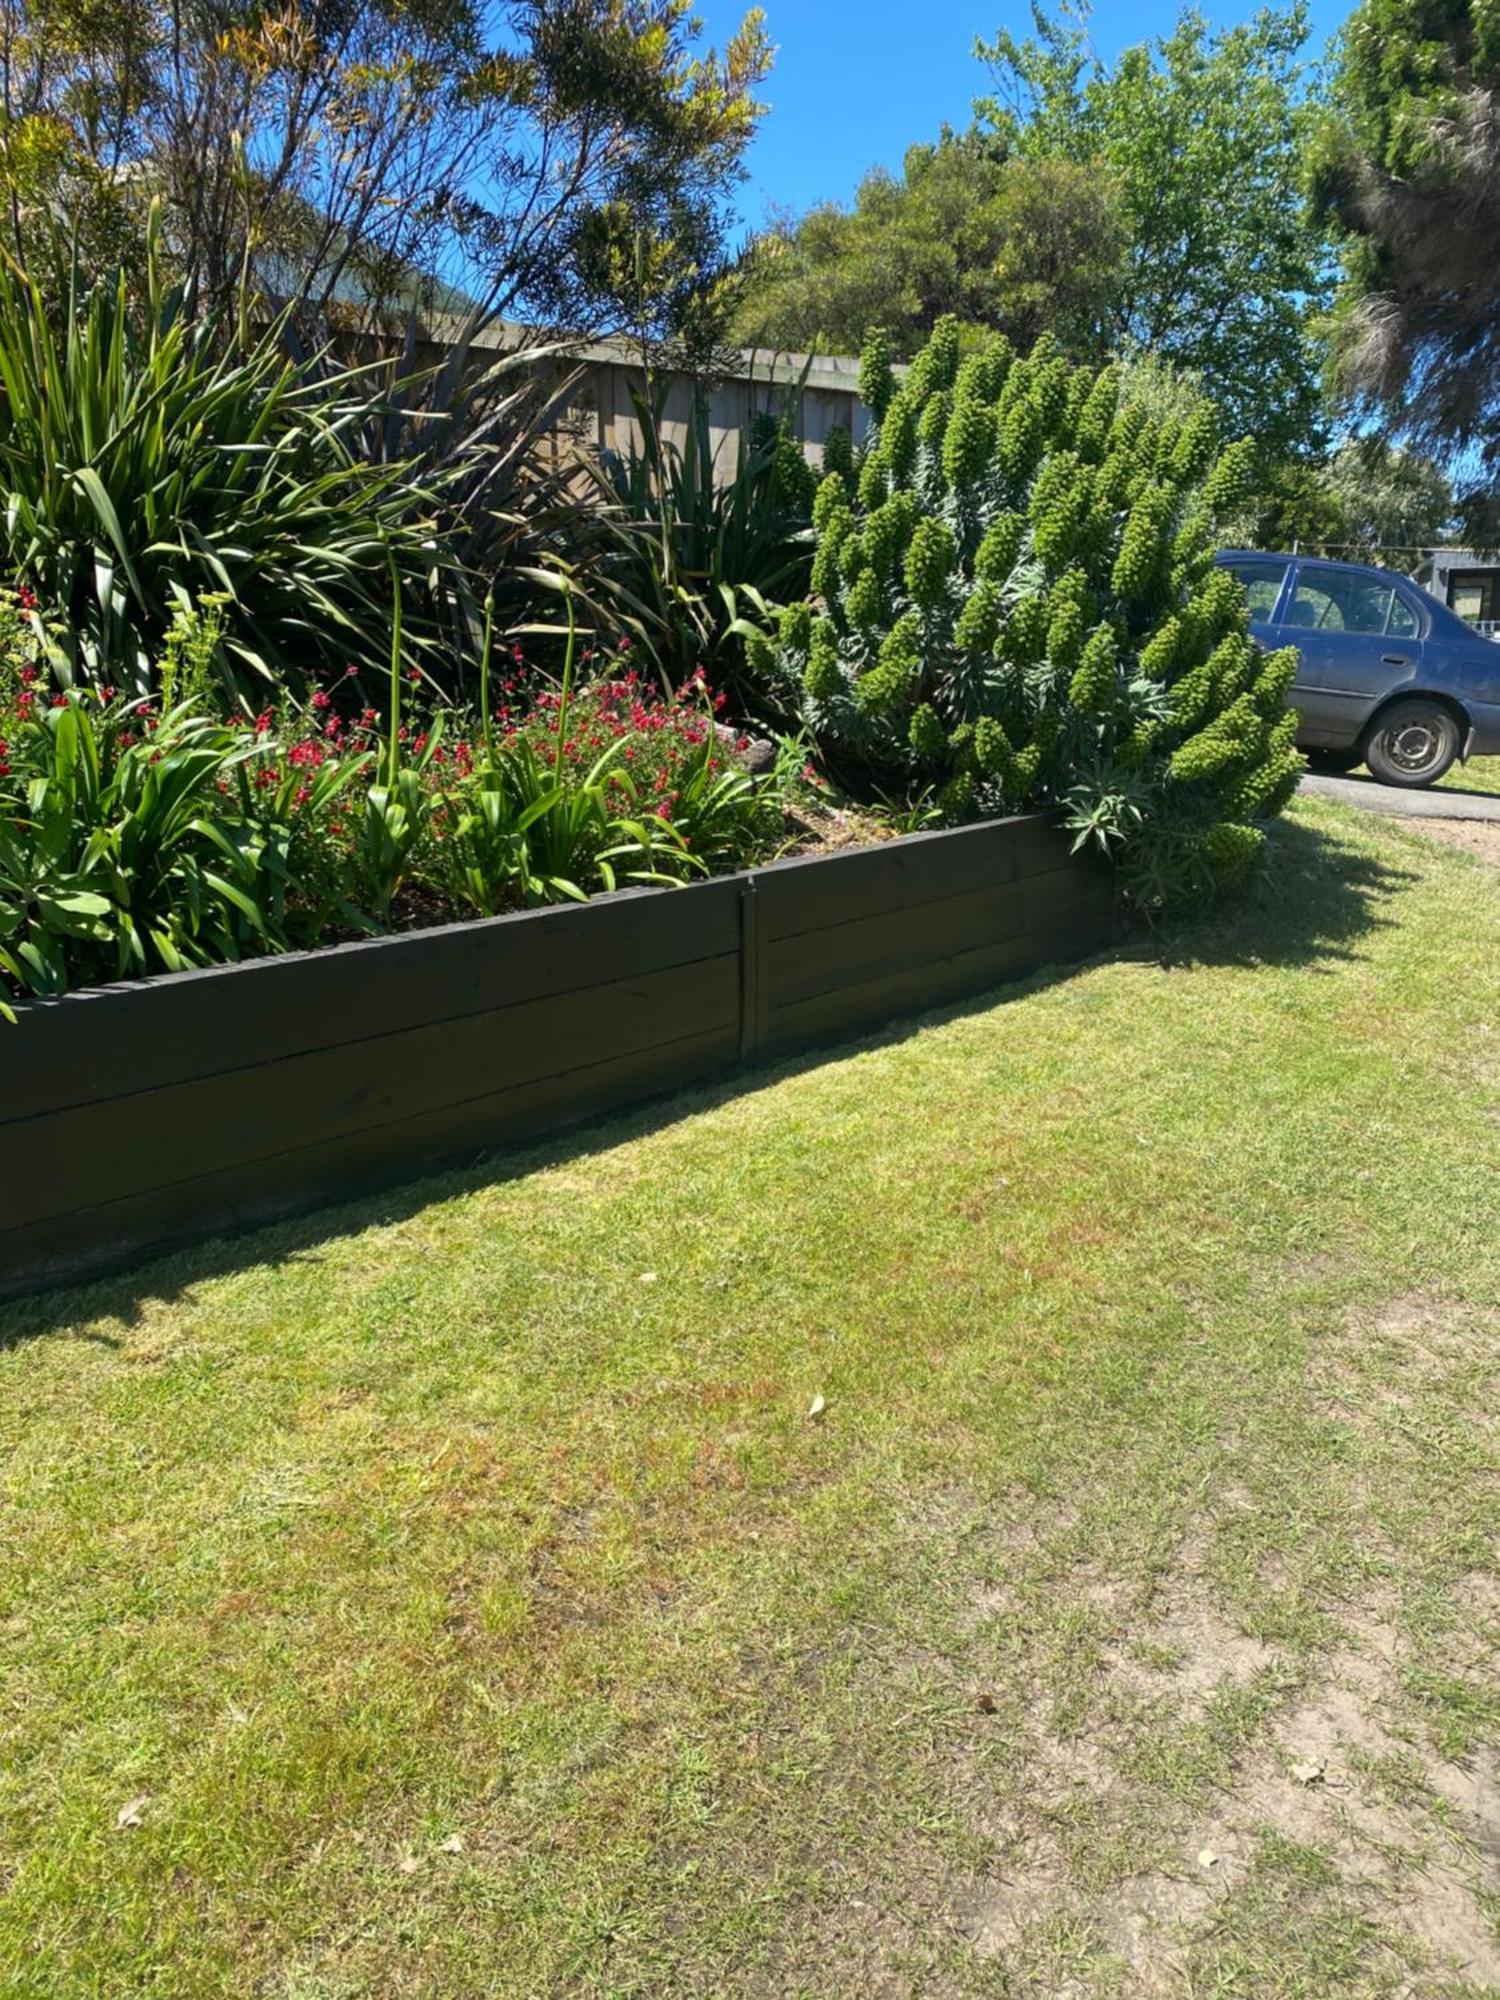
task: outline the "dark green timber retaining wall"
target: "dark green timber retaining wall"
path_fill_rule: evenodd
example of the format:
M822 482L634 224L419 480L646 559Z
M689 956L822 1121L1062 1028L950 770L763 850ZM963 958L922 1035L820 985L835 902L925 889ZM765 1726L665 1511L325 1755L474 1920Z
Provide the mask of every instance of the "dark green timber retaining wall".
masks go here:
M1065 838L1045 817L1025 816L791 861L677 890L651 890L301 954L84 991L23 1007L16 1027L0 1022L0 1294L71 1281L163 1248L242 1228L522 1142L729 1070L846 1036L1099 948L1113 931L1113 879L1100 863L1069 855Z

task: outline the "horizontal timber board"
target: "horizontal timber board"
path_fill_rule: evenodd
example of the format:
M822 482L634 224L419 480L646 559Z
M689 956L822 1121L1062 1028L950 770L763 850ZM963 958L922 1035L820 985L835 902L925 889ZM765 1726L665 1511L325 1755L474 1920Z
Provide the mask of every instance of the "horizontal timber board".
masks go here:
M82 1209L68 1218L66 1229L0 1228L0 1295L77 1282L160 1251L225 1235L411 1180L424 1173L476 1160L497 1147L526 1147L581 1124L732 1069L738 1054L737 1030L716 1029L542 1080L260 1160Z
M844 855L799 857L755 872L765 937L770 941L830 925L901 910L923 903L1057 869L1068 860L1068 842L1061 829L1039 815L984 823L952 832L914 835Z
M767 947L769 1001L772 1009L949 956L955 952L1004 941L1026 929L1026 908L1022 885L1014 880L969 892L779 938Z
M0 1126L0 1187L6 1191L0 1218L6 1223L37 1223L118 1197L383 1126L524 1084L537 1084L699 1032L738 1033L738 959L725 956L407 1031L342 1049L314 1051L250 1069L238 1069Z
M15 1026L0 1022L0 1124L19 1118L326 1048L592 986L605 974L613 981L738 951L739 878L727 877L677 890L635 890L592 901L347 944L333 948L86 990L24 1007Z
M1112 931L1111 904L1101 901L1089 908L1084 906L1002 940L980 943L935 959L770 1009L766 1048L773 1054L809 1047L852 1033L886 1025L901 1017L973 995L1041 967L1085 956L1108 942Z

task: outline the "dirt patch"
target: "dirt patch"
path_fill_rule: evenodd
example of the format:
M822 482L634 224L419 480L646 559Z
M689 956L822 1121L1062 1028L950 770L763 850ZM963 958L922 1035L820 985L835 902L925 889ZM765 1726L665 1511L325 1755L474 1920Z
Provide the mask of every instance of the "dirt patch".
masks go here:
M1395 1297L1373 1312L1356 1314L1322 1341L1311 1372L1312 1387L1332 1416L1369 1437L1394 1429L1415 1449L1444 1450L1448 1445L1429 1434L1432 1411L1440 1412L1444 1426L1487 1441L1500 1435L1497 1394L1500 1389L1500 1315L1421 1294Z
M830 852L842 852L876 845L897 837L897 829L852 806L823 806L807 801L784 813L786 843L779 851L781 858Z
M956 1928L968 1949L1018 1993L1164 1995L1211 1989L1225 1956L1282 1978L1276 1955L1301 1940L1310 1954L1304 1982L1287 1974L1285 1990L1433 1996L1500 1989L1500 1758L1477 1729L1459 1754L1419 1687L1432 1679L1484 1689L1500 1681L1500 1579L1479 1568L1450 1579L1441 1598L1424 1598L1415 1624L1385 1567L1383 1467L1422 1463L1462 1434L1481 1450L1493 1435L1486 1390L1500 1366L1500 1314L1419 1292L1341 1318L1316 1342L1306 1382L1310 1396L1357 1439L1343 1465L1346 1496L1366 1516L1368 1567L1324 1580L1323 1629L1339 1634L1333 1650L1282 1643L1219 1589L1215 1566L1255 1503L1227 1482L1212 1513L1193 1517L1154 1584L1129 1583L1091 1547L1085 1519L1054 1525L1033 1502L1029 1532L1007 1525L1001 1577L973 1591L972 1647L997 1646L993 1685L1003 1688L1006 1656L1078 1685L1047 1698L1035 1680L993 1708L1008 1750L963 1775L990 1864L953 1895ZM1323 1978L1317 1952L1341 1952L1339 1978ZM1071 1644L1050 1646L1044 1604Z
M945 1494L921 1514L943 1618L920 1647L883 1645L877 1675L925 1743L933 1789L924 1807L923 1884L873 1882L856 1920L860 1991L1072 2000L1220 1993L1357 1994L1364 2000L1469 2000L1500 1987L1500 1753L1491 1692L1500 1686L1500 1588L1480 1510L1454 1502L1490 1476L1500 1397L1500 1315L1491 1306L1415 1290L1348 1309L1309 1303L1307 1372L1274 1407L1246 1398L1234 1423L1215 1422L1202 1476L1185 1491L1140 1475L1138 1500L1077 1483Z
M1276 1649L1246 1634L1237 1623L1216 1610L1203 1595L1171 1592L1150 1624L1120 1648L1111 1650L1110 1666L1115 1680L1152 1701L1168 1701L1179 1715L1194 1713L1218 1690L1246 1685L1257 1673L1278 1664Z
M1402 1941L1406 1992L1437 1994L1454 1978L1500 1991L1500 1941L1487 1907L1500 1847L1500 1773L1489 1753L1450 1765L1432 1749L1402 1699L1400 1639L1379 1615L1359 1618L1359 1644L1331 1658L1315 1685L1274 1717L1214 1790L1211 1810L1190 1818L1141 1871L1090 1890L1069 1853L1080 1814L1104 1849L1129 1822L1127 1747L1118 1736L1033 1742L1027 1804L1002 1832L996 1873L961 1904L958 1924L979 1957L1001 1961L1026 1992L1025 1967L1043 1962L1059 1938L1072 1938L1077 1976L1036 1989L1059 1993L1181 1994L1206 1940L1256 1891L1269 1853L1313 1857L1349 1918ZM1277 1664L1273 1650L1244 1635L1220 1606L1180 1595L1144 1635L1113 1652L1108 1672L1133 1693L1150 1695L1180 1717L1195 1716L1206 1699Z
M1500 868L1500 821L1436 819L1414 817L1401 823L1410 829L1465 851L1493 867Z

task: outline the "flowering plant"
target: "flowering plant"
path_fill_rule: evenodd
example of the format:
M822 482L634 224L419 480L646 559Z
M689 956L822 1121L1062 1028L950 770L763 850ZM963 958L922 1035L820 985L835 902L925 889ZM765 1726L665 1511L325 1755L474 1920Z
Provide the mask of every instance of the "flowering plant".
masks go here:
M367 701L354 669L299 710L288 703L250 715L216 715L201 678L173 707L103 687L56 688L34 653L21 597L0 595L0 984L43 995L85 983L314 946L338 937L588 895L632 882L676 883L760 857L780 838L775 798L735 765L702 677L666 698L629 669L574 690L570 663L560 690L528 691L518 670L489 718L429 707L399 671L399 630L394 639L392 685L382 710Z

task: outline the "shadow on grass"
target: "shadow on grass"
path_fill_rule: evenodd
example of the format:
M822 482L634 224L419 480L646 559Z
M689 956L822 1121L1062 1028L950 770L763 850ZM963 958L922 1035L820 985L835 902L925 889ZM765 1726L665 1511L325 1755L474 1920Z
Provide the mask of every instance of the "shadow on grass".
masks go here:
M1250 894L1194 916L1169 920L1153 928L1140 930L1120 948L1124 955L1173 967L1274 965L1333 971L1339 963L1358 957L1360 940L1399 921L1391 906L1392 899L1419 879L1413 872L1348 841L1335 832L1292 819L1282 819L1269 830L1268 867Z
M861 1049L889 1046L915 1033L1035 992L1075 975L1082 967L1065 964L1043 967L1022 979L750 1071L742 1070L570 1129L527 1148L514 1148L313 1211L210 1240L81 1284L0 1305L0 1352L48 1335L63 1335L111 1347L120 1343L87 1324L100 1318L133 1325L149 1304L170 1302L209 1280L262 1265L314 1259L319 1246L339 1237L408 1219L429 1205L619 1145ZM1389 899L1419 878L1317 827L1285 820L1273 828L1267 875L1252 895L1194 918L1131 932L1103 956L1177 967L1291 965L1317 971L1357 957L1360 939L1397 921L1387 907Z

